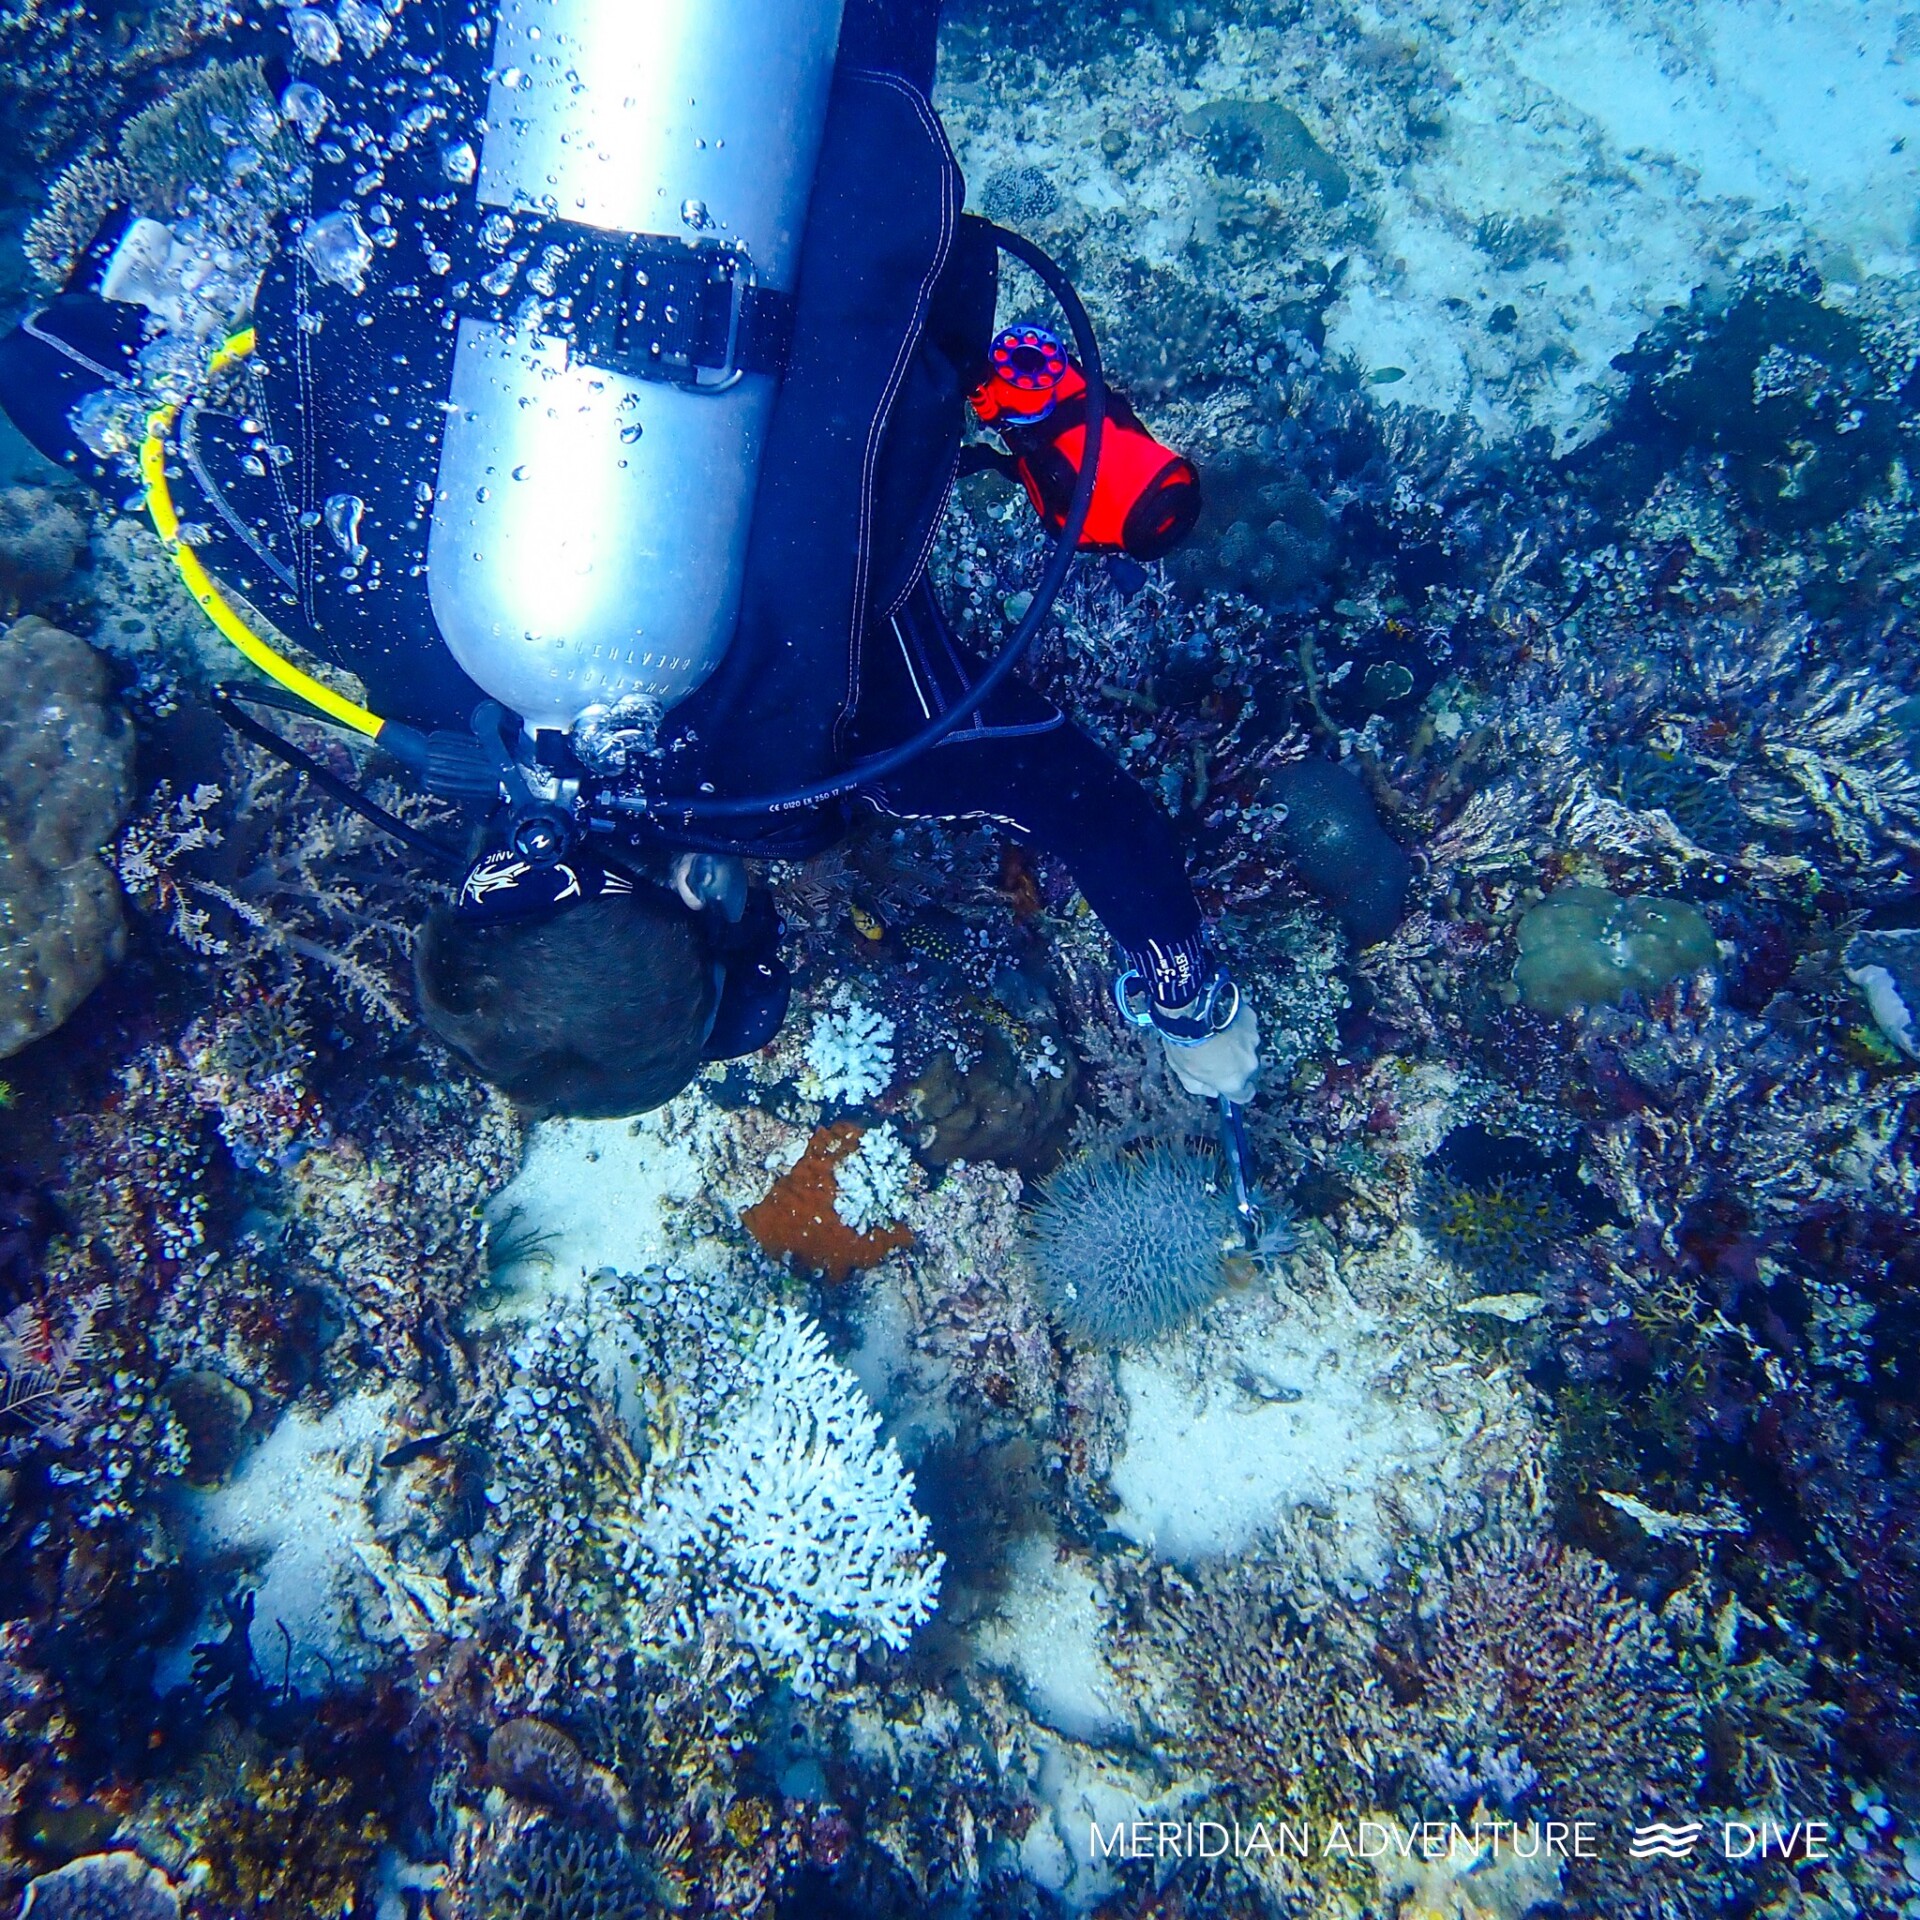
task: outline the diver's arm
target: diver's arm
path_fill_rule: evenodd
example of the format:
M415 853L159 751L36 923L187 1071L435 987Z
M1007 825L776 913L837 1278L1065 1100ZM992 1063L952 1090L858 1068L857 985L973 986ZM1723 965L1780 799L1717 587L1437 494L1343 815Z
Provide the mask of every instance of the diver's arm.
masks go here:
M1065 862L1089 905L1112 935L1140 989L1136 1003L1166 1043L1170 1066L1187 1090L1201 1097L1248 1098L1257 1072L1258 1027L1250 1006L1235 994L1205 944L1200 914L1170 820L1148 793L1077 727L1062 719L1039 730L964 732L915 761L868 796L882 811L904 817L991 818Z

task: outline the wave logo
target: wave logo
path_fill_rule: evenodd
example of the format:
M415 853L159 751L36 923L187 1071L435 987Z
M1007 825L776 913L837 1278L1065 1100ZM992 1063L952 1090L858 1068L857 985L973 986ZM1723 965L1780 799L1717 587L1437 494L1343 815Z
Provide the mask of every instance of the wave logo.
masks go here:
M1637 1860L1654 1858L1683 1859L1690 1857L1704 1832L1701 1822L1671 1823L1656 1821L1634 1828L1630 1847L1631 1857Z

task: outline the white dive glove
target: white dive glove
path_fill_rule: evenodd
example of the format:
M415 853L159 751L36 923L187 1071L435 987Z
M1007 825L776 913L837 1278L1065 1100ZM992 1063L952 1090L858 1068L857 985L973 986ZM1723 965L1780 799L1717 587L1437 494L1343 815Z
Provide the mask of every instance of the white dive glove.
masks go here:
M1249 1002L1241 996L1230 1023L1202 1041L1184 1044L1164 1031L1161 1036L1169 1067L1188 1093L1207 1100L1223 1096L1238 1105L1247 1101L1254 1091L1259 1071L1259 1032L1257 1018Z

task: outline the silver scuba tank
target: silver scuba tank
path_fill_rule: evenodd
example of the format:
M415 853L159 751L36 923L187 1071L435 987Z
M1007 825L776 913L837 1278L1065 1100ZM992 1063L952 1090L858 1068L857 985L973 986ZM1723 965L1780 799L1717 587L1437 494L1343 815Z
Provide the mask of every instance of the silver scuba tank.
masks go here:
M719 664L735 625L762 446L774 399L775 376L747 343L797 281L801 237L823 130L843 0L500 0L479 174L473 301L462 305L428 550L430 601L443 638L469 677L533 728L570 728L588 710L681 700Z

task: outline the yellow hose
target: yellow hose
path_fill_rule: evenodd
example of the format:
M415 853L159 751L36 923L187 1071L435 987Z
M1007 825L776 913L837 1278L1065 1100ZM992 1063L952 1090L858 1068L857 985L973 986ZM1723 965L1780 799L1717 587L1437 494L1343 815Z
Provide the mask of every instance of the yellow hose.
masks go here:
M140 458L146 504L157 533L169 549L183 583L218 631L244 656L269 677L331 719L370 738L378 738L387 722L309 675L258 636L237 613L182 534L166 471L167 441L179 414L178 403L164 406L149 416ZM248 357L254 350L256 334L250 327L229 337L210 360L209 378Z

